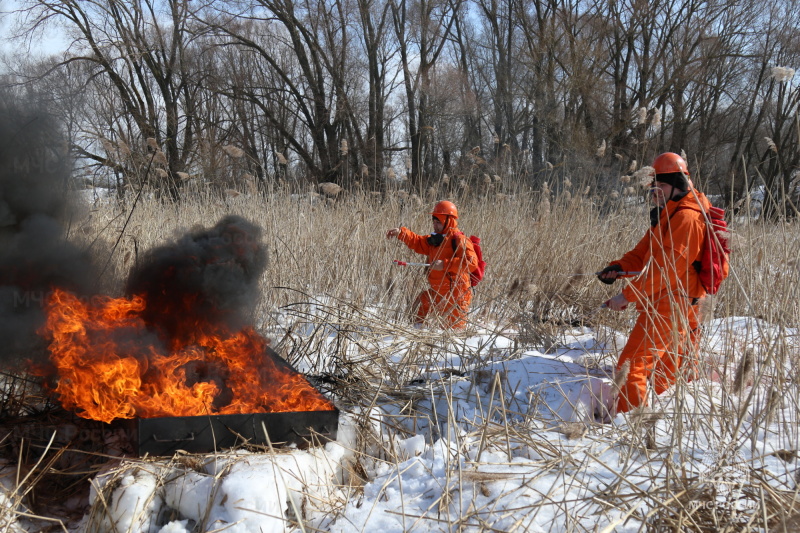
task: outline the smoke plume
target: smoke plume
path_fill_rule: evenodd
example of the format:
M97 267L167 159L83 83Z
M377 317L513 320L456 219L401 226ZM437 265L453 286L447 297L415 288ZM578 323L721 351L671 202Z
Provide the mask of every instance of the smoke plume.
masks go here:
M261 229L241 217L231 215L224 218L213 227L194 230L172 242L148 251L139 265L129 275L126 292L129 296L142 295L148 304L142 315L149 328L157 332L170 348L181 346L190 341L199 331L210 334L226 331L235 332L246 326L253 324L255 307L259 295L258 282L267 264L266 248L260 243Z
M45 354L46 344L35 332L44 324L44 303L53 287L61 287L79 294L86 294L90 289L94 275L89 255L66 240L65 228L72 212L66 196L71 168L66 140L56 121L41 109L3 94L0 100L0 340L0 365L11 368L25 359L39 360Z

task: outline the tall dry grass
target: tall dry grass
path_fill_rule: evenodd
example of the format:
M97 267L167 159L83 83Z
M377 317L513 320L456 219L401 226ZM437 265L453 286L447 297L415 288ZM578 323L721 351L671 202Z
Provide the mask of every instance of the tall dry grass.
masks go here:
M377 308L385 318L401 319L414 296L426 285L421 268L393 266L392 259L413 260L419 258L397 241L384 239L385 230L402 224L419 233L431 232L428 212L435 201L445 197L455 200L460 211L459 225L464 232L480 236L488 268L486 277L474 293L473 323L491 322L506 327L527 313L543 319L580 320L615 291L599 284L590 276L573 276L594 272L630 248L647 231L647 206L640 197L628 196L614 201L581 194L562 187L558 194L542 189L509 195L493 193L439 196L435 193L424 198L400 192L389 193L384 199L368 194L340 194L335 200L315 194L275 193L267 197L242 194L213 197L199 192L179 204L163 203L152 198L142 198L130 214L130 204L102 203L92 208L88 218L75 225L74 235L96 243L102 262L109 261L104 280L109 291L116 290L141 252L175 237L195 225L209 225L228 213L244 216L263 228L263 240L269 246L270 265L263 277L263 298L258 321L267 326L274 309L308 299L305 295L329 297L359 308ZM796 324L799 313L797 280L800 262L796 220L776 224L744 221L732 221L732 274L714 304L716 316L744 315L761 317L775 324ZM611 320L611 313L592 314L593 321ZM119 240L113 254L108 251Z
M397 241L384 239L388 228L403 225L419 233L431 232L429 212L438 196L423 200L416 196L390 195L384 200L368 195L345 195L334 201L318 196L287 194L266 197L243 195L221 197L191 196L178 205L145 198L137 204L128 222L130 204L102 203L92 208L89 217L75 228L75 234L96 242L104 263L110 254L106 286L114 290L143 251L176 237L195 225L210 225L226 214L239 214L263 227L263 240L269 246L270 265L263 278L263 306L261 320L266 320L270 310L302 299L296 292L347 300L349 304L362 307L379 306L391 316L401 314L411 298L425 285L422 269L395 267L393 259L415 260L416 256ZM626 212L611 211L601 217L594 198L578 196L568 200L538 191L514 196L494 195L453 199L459 204L461 230L481 237L489 272L475 293L475 320L489 318L503 322L510 318L509 298L517 304L532 297L557 307L575 305L587 309L593 307L603 295L591 277L576 280L573 274L593 272L640 237L644 230L639 207ZM112 255L107 252L119 238L119 243Z

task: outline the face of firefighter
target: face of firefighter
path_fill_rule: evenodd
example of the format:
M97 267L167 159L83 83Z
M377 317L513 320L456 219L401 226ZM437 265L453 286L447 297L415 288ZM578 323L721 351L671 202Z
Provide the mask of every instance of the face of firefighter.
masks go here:
M435 233L442 233L444 230L444 223L441 221L435 216L432 219L433 229Z
M651 184L650 192L651 190L651 199L656 206L663 208L666 204L668 200L672 198L676 190L673 185L656 181Z

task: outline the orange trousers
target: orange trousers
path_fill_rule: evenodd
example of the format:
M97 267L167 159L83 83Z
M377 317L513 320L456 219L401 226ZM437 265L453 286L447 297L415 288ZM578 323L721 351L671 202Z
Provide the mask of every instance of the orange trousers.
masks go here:
M648 308L642 310L617 363L617 372L621 371L626 362L630 364L626 380L617 399L616 412L623 413L641 405L647 405L648 383L657 395L662 393L675 384L678 375L680 371L688 381L694 377L695 371L692 354L696 349L699 338L699 329L700 319L698 305L691 305L690 298L673 298L667 295L654 304L648 303Z
M415 323L422 323L431 314L440 317L446 327L457 329L465 327L466 323L465 317L469 310L472 298L472 290L468 288L465 290L442 294L431 288L422 292L417 298L414 304L415 310Z

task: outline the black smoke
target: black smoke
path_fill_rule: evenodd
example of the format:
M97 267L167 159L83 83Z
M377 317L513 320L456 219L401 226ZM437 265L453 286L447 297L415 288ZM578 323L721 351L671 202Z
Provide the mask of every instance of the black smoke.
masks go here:
M66 139L58 122L43 109L0 92L0 366L13 367L27 359L41 361L46 354L46 341L36 334L45 321L44 305L53 287L61 287L81 295L89 293L96 278L90 255L67 240L66 229L75 211L67 200L71 163Z
M68 229L78 213L78 207L68 202L72 167L66 139L57 120L41 109L8 97L0 90L0 369L16 369L29 359L40 365L47 362L47 337L38 333L45 325L47 299L55 288L63 289L85 298L97 293L101 266L108 258L105 252L93 254L68 240ZM258 283L267 263L267 251L261 240L261 229L241 217L227 216L210 228L199 228L145 253L129 276L125 288L127 295L142 295L146 300L146 310L141 314L150 331L117 340L144 358L147 346L172 349L185 346L200 331L211 334L232 333L254 323L254 314L259 295ZM117 336L134 335L129 331L122 331Z
M169 348L174 349L184 346L200 332L215 334L238 331L254 323L254 314L259 294L258 285L259 279L267 264L267 251L261 240L261 229L241 217L229 215L210 228L196 229L172 242L148 251L138 266L129 275L125 293L130 296L139 295L145 297L146 307L142 315L149 329L156 331Z

